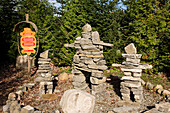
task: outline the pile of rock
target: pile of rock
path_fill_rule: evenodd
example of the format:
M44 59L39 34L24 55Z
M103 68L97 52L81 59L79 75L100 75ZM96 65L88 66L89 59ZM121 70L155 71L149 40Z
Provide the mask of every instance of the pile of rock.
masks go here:
M100 41L99 33L97 31L91 32L92 29L90 25L88 24L87 24L81 29L83 30L82 35L82 37L77 37L74 43L70 44L65 44L65 47L75 47L77 50L75 56L74 54L73 63L73 68L72 73L74 73L73 80L73 82L74 88L79 89L85 89L88 85L85 83L88 82L92 85L89 86L92 87L92 92L93 94L98 93L103 91L104 87L104 82L106 81L106 77L103 74L103 70L105 70L107 69L106 62L104 59L103 52L103 46L112 46L114 45L107 43L102 42L104 41Z
M40 55L41 58L38 59L38 69L37 71L39 76L36 78L36 82L40 82L40 86L39 91L41 96L41 94L45 94L47 93L52 94L53 86L53 81L52 83L53 78L51 72L51 68L49 64L50 64L51 59L49 58L48 57L48 53L49 51L47 50L42 53Z
M142 69L148 69L153 67L151 65L143 64L140 63L140 59L142 55L141 54L137 54L136 55L137 51L133 43L132 43L125 47L125 50L127 54L122 54L122 56L126 58L126 61L121 64L114 64L111 66L121 67L121 69L124 73L125 76L122 77L121 88L120 93L121 91L122 98L123 100L128 101L130 100L141 103L143 99L143 88L141 82L142 81L140 77L141 77L142 73Z

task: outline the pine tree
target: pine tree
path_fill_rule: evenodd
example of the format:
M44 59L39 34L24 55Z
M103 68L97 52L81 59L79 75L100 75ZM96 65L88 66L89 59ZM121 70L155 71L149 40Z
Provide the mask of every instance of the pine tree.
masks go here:
M139 52L137 53L141 53L143 55L142 59L149 63L153 64L155 72L156 71L163 71L162 69L166 67L167 69L167 62L169 65L169 60L168 62L169 56L169 52L167 51L169 47L169 44L165 42L169 41L169 9L168 4L162 5L162 1L150 0L142 0L144 1L136 0L137 1L131 0L127 0L129 1L126 1L127 8L125 18L127 19L126 22L127 22L124 27L123 30L128 42L132 42L136 45ZM163 60L162 56L163 57L165 58Z

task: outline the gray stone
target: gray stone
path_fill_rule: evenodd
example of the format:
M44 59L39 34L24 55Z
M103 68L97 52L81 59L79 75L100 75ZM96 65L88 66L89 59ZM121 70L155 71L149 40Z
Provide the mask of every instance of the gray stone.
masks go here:
M164 103L155 104L155 106L157 110L165 113L169 113L170 111L170 103L168 102L162 102Z
M80 62L79 56L78 55L74 55L73 60L73 62L78 63Z
M73 82L84 82L86 79L84 75L77 75L73 76Z
M48 56L49 50L47 50L45 51L41 53L40 52L40 57L47 59L48 59Z
M49 58L46 59L42 58L38 58L39 61L46 61L50 62L52 60Z
M97 68L101 70L107 70L109 68L105 65L98 65Z
M83 32L89 32L93 29L91 27L88 23L82 27Z
M94 77L90 77L90 80L92 84L100 84L105 82L106 81L106 77L104 77L101 79Z
M136 54L137 52L137 50L133 43L130 44L125 47L125 52L128 54Z
M74 43L70 44L64 44L64 47L74 47Z
M34 113L44 113L41 111L34 111Z
M114 108L113 111L117 113L140 113L138 112L136 107L117 107L119 108Z
M101 60L96 63L98 65L105 65L106 63L106 61L105 60Z
M102 51L95 51L90 53L93 55L100 55L104 52Z
M94 64L90 64L89 66L88 64L88 68L93 69L98 69L98 66Z
M83 45L92 45L92 41L89 39L83 38L80 40L80 44Z
M84 50L91 49L98 49L93 45L81 45L82 49L86 49Z
M70 89L70 90L65 91L61 99L60 104L60 105L62 109L65 113L92 113L95 105L95 97L86 92L74 89Z
M3 112L9 112L10 104L6 104L8 105L4 105L3 108Z
M100 42L100 37L98 31L94 31L93 33L92 31L92 39L93 43L98 42Z
M138 63L136 64L140 63L140 59L136 59L126 58L126 59L127 62Z
M86 39L90 39L91 37L91 33L89 32L82 32L82 37Z
M143 54L122 54L123 57L134 59L140 59L142 55Z
M85 64L95 64L92 59L88 59L90 60L85 60Z
M143 113L162 113L160 112L155 108L154 108L150 110Z
M26 106L21 109L21 113L34 113L34 108L29 105Z
M122 71L127 72L136 72L139 73L137 72L141 73L142 71L142 69L131 69L125 68L121 68Z
M104 77L103 73L98 73L92 72L91 76L98 78L103 78Z

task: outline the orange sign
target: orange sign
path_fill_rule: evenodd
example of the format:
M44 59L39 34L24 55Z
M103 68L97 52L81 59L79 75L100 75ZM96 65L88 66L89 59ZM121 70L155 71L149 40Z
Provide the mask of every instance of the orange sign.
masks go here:
M31 29L29 28L24 28L24 31L19 34L22 36L20 40L20 44L23 49L21 52L22 52L22 54L28 53L27 54L27 55L31 55L29 54L37 52L33 49L36 47L36 39L34 35L35 35L35 32L31 31Z

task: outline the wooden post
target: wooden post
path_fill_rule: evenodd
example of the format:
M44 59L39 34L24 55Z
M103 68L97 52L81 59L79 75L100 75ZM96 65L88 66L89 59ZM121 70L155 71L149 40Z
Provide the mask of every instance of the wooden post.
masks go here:
M31 70L31 64L30 59L30 55L28 55L28 74L30 74Z

